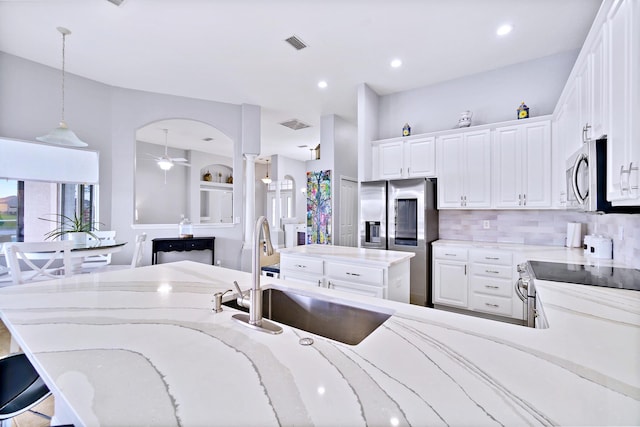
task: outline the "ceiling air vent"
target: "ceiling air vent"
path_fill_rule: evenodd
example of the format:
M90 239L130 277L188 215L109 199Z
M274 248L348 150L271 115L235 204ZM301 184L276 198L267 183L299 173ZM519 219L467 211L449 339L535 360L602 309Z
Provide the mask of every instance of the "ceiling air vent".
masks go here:
M292 119L280 123L280 124L293 130L297 130L307 128L311 126L297 119Z
M298 37L294 35L284 40L297 50L301 50L307 47L307 45L298 38Z

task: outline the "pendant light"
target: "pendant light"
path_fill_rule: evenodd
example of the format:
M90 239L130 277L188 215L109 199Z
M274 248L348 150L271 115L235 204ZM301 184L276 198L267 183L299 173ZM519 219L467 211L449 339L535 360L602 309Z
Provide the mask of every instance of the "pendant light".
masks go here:
M270 177L269 176L269 161L268 159L266 160L267 164L267 172L265 177L261 179L264 184L270 184L272 181Z
M70 129L68 127L65 121L64 112L65 88L65 41L67 35L71 34L71 31L63 27L57 27L57 29L62 35L62 81L61 90L62 94L61 113L61 120L58 127L54 129L46 135L35 138L39 141L58 145L74 147L86 147L88 144L78 138L74 132Z

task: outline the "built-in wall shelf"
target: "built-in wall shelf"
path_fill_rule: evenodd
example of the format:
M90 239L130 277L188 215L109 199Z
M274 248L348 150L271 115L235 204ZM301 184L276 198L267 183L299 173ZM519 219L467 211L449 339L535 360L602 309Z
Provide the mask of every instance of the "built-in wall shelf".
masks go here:
M200 186L201 190L213 189L217 189L232 190L233 188L233 184L227 183L221 183L206 181L200 181Z

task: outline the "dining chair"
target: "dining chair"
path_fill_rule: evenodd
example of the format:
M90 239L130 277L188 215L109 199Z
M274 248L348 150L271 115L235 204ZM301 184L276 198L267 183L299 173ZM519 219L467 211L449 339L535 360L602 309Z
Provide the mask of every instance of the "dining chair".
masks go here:
M73 241L54 241L50 242L20 242L4 243L5 258L11 274L13 284L21 284L32 281L43 280L58 279L62 277L69 277L73 275L71 264L71 250L73 246ZM62 259L62 268L53 266L54 262Z
M51 392L28 359L24 353L17 353L0 358L0 427L11 427L13 418L27 411L29 411L44 418L51 419L46 415L31 409L49 396Z
M100 268L105 266L111 264L111 253L107 254L101 254L88 256L84 257L82 265L82 269ZM116 232L115 230L109 230L107 231L95 231L91 232L96 236L87 235L87 244L90 245L93 243L97 243L103 240L115 240Z
M136 236L136 241L132 258L130 265L106 265L102 267L88 272L104 272L127 269L131 268L131 269L139 267L141 264L143 257L144 242L146 241L147 235L145 232Z

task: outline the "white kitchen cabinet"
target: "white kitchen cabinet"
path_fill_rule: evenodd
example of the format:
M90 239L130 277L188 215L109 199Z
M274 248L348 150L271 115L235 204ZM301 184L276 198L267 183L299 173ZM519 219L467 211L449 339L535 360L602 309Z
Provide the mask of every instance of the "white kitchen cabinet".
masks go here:
M414 137L406 137L399 139L395 139L377 143L377 152L378 162L377 173L374 173L374 179L386 180L387 179L397 179L419 177L435 177L435 137L416 136Z
M392 256L393 252L359 248L350 248L326 245L301 246L280 251L280 275L282 279L295 281L312 286L316 286L409 303L410 287L410 256L402 255L402 259L395 259L391 262L385 262L379 253ZM367 258L366 254L371 254L370 258L374 261L363 262L363 258Z
M436 308L452 308L466 312L515 319L519 321L523 319L522 303L514 293L514 284L517 278L515 257L511 250L478 248L471 245L467 246L442 244L434 244L433 257L433 300Z
M494 200L493 207L498 208L532 208L537 209L551 207L551 128L549 119L543 121L526 123L510 126L496 128L493 132L492 153L493 184L492 193Z
M439 136L437 140L438 166L439 174L438 205L439 209L468 209L491 208L491 174L490 129L475 131L469 131Z
M436 306L440 305L451 306L459 308L468 308L468 300L467 250L458 248L445 248L435 247L433 253L433 302Z
M608 105L608 115L609 125L607 143L607 198L615 205L640 205L640 91L638 87L640 80L640 0L621 0L614 3L608 14L604 25L605 33L605 49L607 57Z
M285 256L281 256L280 261L280 278L300 282L312 286L325 287L324 277L324 264L322 260L315 259L311 259L307 257Z

